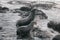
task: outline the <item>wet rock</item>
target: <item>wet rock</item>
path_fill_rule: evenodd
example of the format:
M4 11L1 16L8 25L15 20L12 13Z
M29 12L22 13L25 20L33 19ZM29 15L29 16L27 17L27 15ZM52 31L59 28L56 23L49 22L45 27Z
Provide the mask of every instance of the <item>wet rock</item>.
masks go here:
M0 31L1 30L4 28L0 27Z
M28 38L29 36L29 31L24 31L23 29L21 30L17 30L17 35L18 35L17 39L19 39ZM18 31L19 31L19 32L18 33Z
M0 5L0 13L3 13L2 7Z
M17 28L17 31L16 32L18 37L16 38L19 39L30 38L31 38L30 31L33 27L33 24L30 24L24 27Z
M2 10L2 7L0 5L0 10Z
M13 1L8 1L10 2L6 2L9 4L13 4Z
M27 12L31 11L31 8L27 7L20 7L22 8L14 9L15 11L12 12L15 13L20 13L19 16L22 16L24 18L28 16L30 14Z
M36 10L35 14L38 15L39 15L40 19L48 19L48 16L41 10L36 9Z
M52 40L60 40L60 35L56 35Z
M43 13L39 16L40 18L41 19L48 19L48 17L45 13L41 12Z
M52 28L54 30L58 32L60 32L60 23L58 23L54 21L49 21L51 22L48 22L47 26L48 24L48 28Z
M8 9L10 8L5 7L0 7L0 13L5 13L10 10Z
M35 28L31 31L33 32L33 36L36 37L40 38L41 39L50 38L52 36L50 35L45 31L43 31L38 28Z
M21 10L22 12L25 11L26 12L31 11L31 8L27 7L20 7L22 8L15 9L14 8L15 12L20 13Z
M9 10L9 8L5 7L3 7L2 10L10 11Z
M30 14L28 12L31 11L31 8L30 7L22 7L18 9L15 9L15 12L14 13L20 13L20 16L22 16L24 18L27 17ZM48 16L42 10L35 9L36 11L35 11L35 15L39 15L40 19L48 19ZM22 10L20 11L20 10ZM33 9L34 10L34 9ZM21 11L22 11L22 12ZM21 13L20 12L21 12Z
M20 10L25 11L31 11L31 8L27 7L21 7Z
M0 39L1 40L3 40L3 38Z
M29 14L30 15L26 18L22 18L22 20L18 20L16 23L16 27L18 27L28 25L34 20L35 16L35 10L35 9L31 11L33 12L28 12Z
M28 38L30 35L30 29L25 27L21 27L23 28L18 28L17 31L18 38L17 36L18 39Z

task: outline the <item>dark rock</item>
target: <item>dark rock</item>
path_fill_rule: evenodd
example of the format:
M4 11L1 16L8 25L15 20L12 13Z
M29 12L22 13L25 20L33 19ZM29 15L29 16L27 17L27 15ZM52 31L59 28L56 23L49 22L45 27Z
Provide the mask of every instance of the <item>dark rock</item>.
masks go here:
M0 9L0 13L7 13L5 11L1 10Z
M31 11L31 8L27 7L21 7L20 10L23 11Z
M0 30L2 30L2 27L0 27Z
M6 2L9 4L13 4L13 1L8 1L10 2Z
M45 13L41 10L36 9L36 10L35 14L38 15L39 15L40 19L48 19L48 16L45 14L47 13Z
M2 7L0 5L0 10L2 10Z
M28 27L23 27L17 28L17 31L16 32L18 37L16 37L20 39L27 38L31 37L30 32L31 29L33 29L33 24L29 24L29 25L26 26Z
M35 9L30 12L29 13L28 11L29 15L25 20L25 18L21 20L18 20L16 24L16 27L18 27L30 24L32 20L33 21L35 17Z
M31 8L27 7L20 7L22 8L13 9L16 10L12 13L21 13L19 15L23 17L24 18L30 14L27 12L31 11Z
M9 8L5 7L0 7L0 13L6 13L6 11L9 11Z
M41 19L48 19L48 17L45 13L41 12L43 13L38 17L41 17Z
M52 40L60 40L60 35L56 35Z
M0 13L3 13L2 7L0 5Z
M9 8L5 7L3 7L2 10L10 11L9 10Z
M20 39L27 38L29 37L29 31L24 28L19 28L17 31L17 35L18 35ZM17 38L18 38L18 37L17 36Z
M27 7L20 7L22 8L13 9L15 10L14 13L20 13L20 11L25 11L26 12L31 11L31 8Z
M48 28L51 28L56 31L60 32L60 23L58 23L54 21L49 21L51 22L48 22L47 26L48 24Z

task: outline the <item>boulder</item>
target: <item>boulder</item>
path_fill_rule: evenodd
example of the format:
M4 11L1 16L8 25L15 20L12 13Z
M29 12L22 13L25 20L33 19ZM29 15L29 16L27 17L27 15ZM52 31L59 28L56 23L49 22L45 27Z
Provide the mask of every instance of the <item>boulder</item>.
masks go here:
M60 35L56 35L52 40L60 40Z
M47 26L48 24L48 28L52 28L54 30L58 32L60 32L60 23L58 23L54 21L49 21L51 22L48 22Z
M5 7L0 7L0 13L5 13L10 10L8 9L10 8Z
M31 11L31 8L27 7L21 7L20 10L23 11Z

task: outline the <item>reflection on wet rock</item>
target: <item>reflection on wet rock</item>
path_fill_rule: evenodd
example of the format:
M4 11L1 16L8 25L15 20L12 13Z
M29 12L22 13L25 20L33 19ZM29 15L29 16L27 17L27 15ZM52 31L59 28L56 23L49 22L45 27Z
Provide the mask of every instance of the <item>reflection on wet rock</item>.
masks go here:
M48 19L48 17L45 13L41 13L43 14L39 15L40 19Z
M38 15L39 15L40 19L48 19L48 16L45 14L47 13L45 13L41 10L36 9L35 14Z

